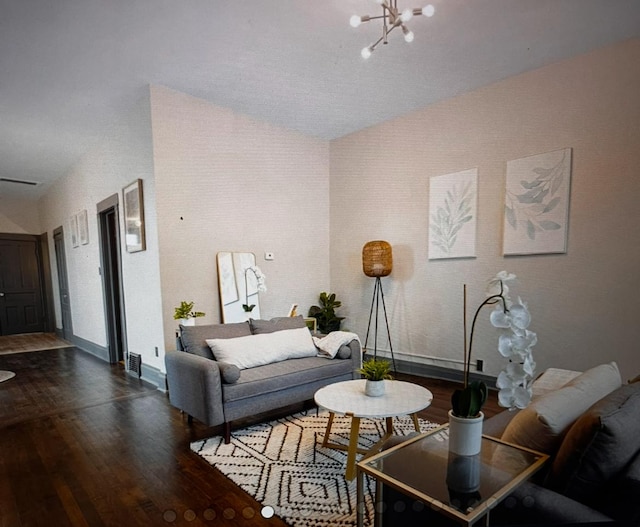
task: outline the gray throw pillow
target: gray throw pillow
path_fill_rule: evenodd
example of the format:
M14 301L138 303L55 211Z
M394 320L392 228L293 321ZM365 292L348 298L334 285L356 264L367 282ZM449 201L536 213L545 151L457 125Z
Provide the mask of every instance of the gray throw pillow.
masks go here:
M219 324L188 326L180 325L180 336L184 351L210 359L214 359L213 354L205 339L220 339L240 337L251 335L251 329L248 322L242 322L240 323Z
M347 345L342 345L339 349L336 355L336 358L346 360L344 359L349 359L351 356L351 348Z
M224 362L218 361L217 360L217 364L224 384L233 384L239 380L241 373L240 369L236 365Z
M640 426L640 382L622 386L596 403L579 418L568 431L553 463L548 485L571 498L586 504L599 502L610 482L623 471L639 450Z
M276 317L269 320L255 319L250 319L251 329L253 334L259 334L272 333L277 331L302 328L306 326L304 319L301 315L294 317Z

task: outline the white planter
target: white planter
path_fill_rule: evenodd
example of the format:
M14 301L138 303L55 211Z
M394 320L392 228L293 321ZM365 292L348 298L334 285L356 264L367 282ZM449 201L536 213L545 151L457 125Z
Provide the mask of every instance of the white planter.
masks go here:
M378 397L384 395L385 391L385 381L383 380L378 381L366 380L365 385L365 395L372 397Z
M179 324L183 325L184 326L195 326L196 319L194 318L189 318L187 319L180 319L178 320Z
M480 412L479 416L474 418L462 418L455 416L451 409L449 412L449 449L452 453L465 456L472 456L480 453L484 414Z

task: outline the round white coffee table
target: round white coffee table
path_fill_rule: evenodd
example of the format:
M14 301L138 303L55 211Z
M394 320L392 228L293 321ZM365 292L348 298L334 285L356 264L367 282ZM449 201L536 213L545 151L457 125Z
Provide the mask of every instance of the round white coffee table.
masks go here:
M346 479L351 480L355 478L356 472L356 453L364 454L364 459L378 452L384 443L393 433L393 416L411 415L416 431L420 432L419 422L416 413L432 404L433 395L429 390L423 387L412 383L401 381L385 381L385 395L378 397L372 397L365 395L365 379L335 383L322 388L316 392L314 398L317 405L329 411L329 418L322 446L347 451ZM361 418L386 418L386 433L377 444L367 450L358 448L359 431ZM351 426L349 442L348 446L328 442L335 413L351 417Z

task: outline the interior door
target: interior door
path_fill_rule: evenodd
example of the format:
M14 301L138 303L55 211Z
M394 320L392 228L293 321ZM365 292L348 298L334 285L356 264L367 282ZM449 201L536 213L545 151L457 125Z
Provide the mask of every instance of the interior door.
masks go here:
M45 328L39 248L38 240L35 236L23 235L0 235L0 335L7 335L37 332L43 332Z
M60 227L54 231L54 243L56 262L58 274L58 281L60 297L60 301L62 324L62 337L67 340L70 340L73 334L70 296L69 294L68 279L63 229Z
M100 202L97 207L100 242L107 335L110 363L125 362L127 358L124 295L122 280L118 209L118 196L114 195Z

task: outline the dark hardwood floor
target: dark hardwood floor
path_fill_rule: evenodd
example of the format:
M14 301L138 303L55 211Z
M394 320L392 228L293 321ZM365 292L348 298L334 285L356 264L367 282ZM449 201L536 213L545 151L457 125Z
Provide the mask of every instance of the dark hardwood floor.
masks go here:
M278 518L265 519L259 514L262 506L190 451L189 442L222 432L196 423L189 427L185 417L169 404L167 395L124 372L122 366L107 364L75 348L0 356L0 370L13 370L17 377L0 384L0 527L48 526L125 526L210 525L223 526L264 525L279 527L286 525ZM451 382L398 375L402 379L426 385L434 394L434 403L419 415L426 419L441 423L446 421L451 390L457 386ZM500 410L493 395L484 409L488 417ZM299 407L284 410L294 413Z

